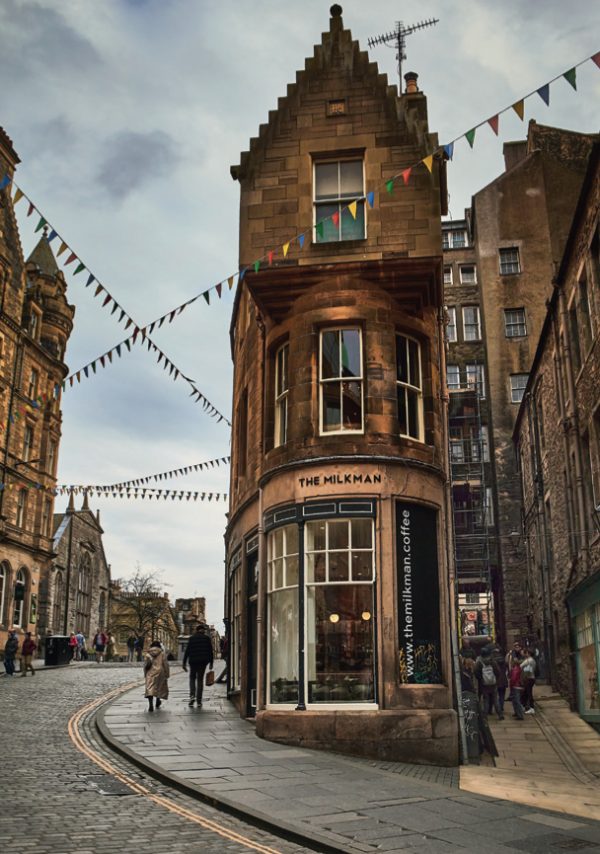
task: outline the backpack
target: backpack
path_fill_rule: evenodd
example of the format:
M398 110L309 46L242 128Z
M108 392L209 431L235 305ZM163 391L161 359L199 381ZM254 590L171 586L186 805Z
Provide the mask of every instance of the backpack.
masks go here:
M481 673L482 681L483 686L496 686L496 676L492 664L483 664Z

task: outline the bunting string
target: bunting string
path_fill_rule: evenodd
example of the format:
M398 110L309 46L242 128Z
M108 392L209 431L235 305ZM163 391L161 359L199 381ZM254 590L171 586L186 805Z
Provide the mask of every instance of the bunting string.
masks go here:
M186 476L195 472L211 469L225 465L230 464L230 457L222 457L211 460L160 473L154 474L109 485L101 488L111 491L111 490L133 486L140 486L151 482L152 481L157 482L182 476Z
M126 329L133 325L134 331L132 335L66 379L63 388L81 380L81 375L88 377L98 363L103 367L115 354L120 358L122 345L132 344L139 335L148 346L148 350L158 353L158 363L164 361L164 367L175 380L180 376L192 387L191 397L202 403L205 410L212 416L231 424L207 399L197 388L194 383L174 365L150 338L155 328L160 328L166 320L170 323L190 305L202 297L210 306L210 294L215 291L219 299L226 283L230 291L236 278L240 286L248 269L258 272L265 261L271 266L279 250L285 260L293 244L302 252L307 237L311 237L313 230L316 237L323 238L325 224L330 221L337 227L341 214L347 211L356 219L358 203L366 201L372 209L375 202L375 190L348 201L347 205L285 242L282 246L270 249L250 265L242 268L211 287L199 293L144 327L139 327L122 306L96 277L25 193L13 180L8 171L0 181L0 191L12 183L16 190L13 200L15 205L23 198L29 203L27 217L35 211L40 217L35 232L49 226L51 230L46 239L49 243L58 238L60 242L57 258L65 254L64 268L77 263L72 269L74 277L85 271L88 275L86 288L96 282L94 297L103 295L102 307L111 307L111 315L118 313L117 322L126 321ZM455 143L465 138L470 148L474 147L476 131L487 124L496 136L499 132L499 117L512 109L522 121L524 117L524 101L537 94L549 107L550 99L550 85L563 77L576 92L576 72L579 67L591 60L600 69L600 51L576 64L455 138L413 164L387 179L377 189L381 190L385 186L387 193L392 195L396 183L401 179L405 186L409 183L413 170L422 165L431 173L434 159L443 158L453 160Z
M54 495L85 495L98 498L106 497L136 499L176 500L197 501L220 501L227 502L228 495L224 493L188 490L180 490L160 489L149 487L125 487L117 488L109 486L93 485L60 485L54 491Z

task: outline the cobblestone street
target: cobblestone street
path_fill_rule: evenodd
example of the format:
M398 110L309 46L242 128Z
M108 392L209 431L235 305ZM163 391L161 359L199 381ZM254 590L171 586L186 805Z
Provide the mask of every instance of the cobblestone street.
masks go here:
M107 751L98 741L90 716L83 719L80 729L83 741L115 767L153 793L169 800L173 806L214 822L225 830L249 839L246 844L223 837L133 791L107 773L77 748L69 736L68 721L78 709L113 689L136 681L140 674L136 668L106 666L82 666L37 673L34 678L0 678L1 777L0 782L0 851L4 854L111 854L115 852L151 852L155 854L246 852L253 850L300 854L309 850L274 837L161 785Z

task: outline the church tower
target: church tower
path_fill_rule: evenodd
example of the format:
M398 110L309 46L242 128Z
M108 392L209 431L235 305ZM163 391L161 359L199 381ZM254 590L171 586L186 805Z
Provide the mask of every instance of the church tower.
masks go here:
M44 608L43 599L48 588L52 550L54 493L61 428L60 387L68 372L64 359L66 346L73 327L74 307L67 302L65 277L59 270L45 232L27 260L23 256L9 185L0 192L0 646L5 642L8 631L14 629L22 636L27 630L38 636L45 630L40 621ZM7 174L12 178L19 159L7 134L0 127L0 178Z
M428 131L427 102L414 73L405 74L406 90L400 95L343 26L341 7L334 5L327 33L231 172L240 185L240 276L230 329L234 367L232 463L227 548L226 604L229 636L229 694L243 716L256 715L257 734L272 740L390 759L452 765L457 762L457 724L453 708L447 546L446 442L445 429L441 217L445 210L445 165L436 136Z

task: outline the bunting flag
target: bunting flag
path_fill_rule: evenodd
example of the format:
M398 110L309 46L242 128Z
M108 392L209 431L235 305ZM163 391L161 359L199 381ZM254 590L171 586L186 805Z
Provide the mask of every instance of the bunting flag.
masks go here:
M321 240L323 239L324 231L324 226L323 221L320 221L316 223L315 229L316 233Z
M576 67L564 72L563 77L567 80L574 90L577 90L576 79Z
M473 148L476 131L476 128L473 128L464 135L468 142L470 147Z
M390 195L393 191L394 185L394 181L395 180L391 179L387 181L386 182L386 190Z
M271 266L273 262L274 252L275 251L271 250L268 253L268 262L269 266Z
M63 241L61 241L61 244L59 249L57 253L57 258L61 256L66 250L68 248L67 244Z
M499 130L499 116L498 114L488 119L488 123L492 129L495 135L498 136Z
M411 168L406 169L402 172L402 176L405 187L407 185L412 171L412 167L409 167ZM428 166L430 173L432 169Z
M543 86L536 90L538 94L546 104L549 107L550 97L549 83L545 83Z
M590 57L590 58L600 69L600 51ZM581 64L583 63L578 63Z
M282 248L283 250L283 257L286 258L289 250L290 244L290 242L288 242L284 244Z
M356 219L357 215L357 202L356 200L354 201L348 205L348 209L353 219Z
M16 191L13 200L13 205L16 205L24 195L23 191L19 188L17 186Z
M42 228L44 226L47 224L46 220L42 217L41 217L35 230L35 233L39 232Z
M454 159L453 158L454 144L454 141L443 146L444 153L445 153L447 158L450 160Z
M366 197L370 208L373 208L374 204L375 195L374 191L369 191L371 192L368 192Z
M0 190L4 189L10 184L12 180L9 174L7 172L0 181Z
M301 250L303 249L305 240L305 236L304 234L300 234L298 237L298 243L299 245Z
M228 497L227 493L185 490L175 490L157 489L150 487L116 487L93 485L60 485L52 490L44 490L55 495L85 495L98 498L114 497L133 499L141 498L171 500L213 501L226 503ZM36 488L43 489L42 484L35 484ZM13 484L7 484L8 490L12 488ZM5 485L0 484L0 488Z
M338 210L331 215L331 219L335 227L338 228L340 216Z
M178 477L183 477L194 473L216 468L221 466L230 464L230 457L222 457L200 463L184 466L180 468L132 479L125 481L99 487L106 490L110 490L128 487L142 486L153 481L158 482Z

